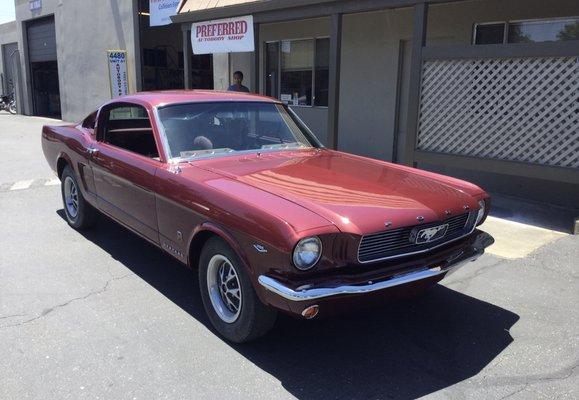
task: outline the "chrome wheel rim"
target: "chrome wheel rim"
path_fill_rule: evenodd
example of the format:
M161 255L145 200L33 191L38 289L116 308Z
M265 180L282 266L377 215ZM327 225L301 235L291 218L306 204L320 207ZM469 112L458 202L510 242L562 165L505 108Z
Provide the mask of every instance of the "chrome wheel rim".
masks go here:
M64 201L67 213L71 219L75 219L78 214L78 193L76 185L73 179L69 176L66 176L64 183Z
M227 257L218 254L213 256L209 262L207 272L207 286L212 306L220 319L227 323L232 323L237 320L241 311L242 304L242 300L240 280L238 274L233 265Z

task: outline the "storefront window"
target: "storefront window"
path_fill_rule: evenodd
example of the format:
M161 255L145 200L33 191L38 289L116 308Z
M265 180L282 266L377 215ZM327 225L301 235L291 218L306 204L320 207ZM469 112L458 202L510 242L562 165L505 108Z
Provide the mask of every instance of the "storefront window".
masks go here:
M474 40L474 44L492 44L515 43L525 43L574 40L579 40L579 17L548 20L534 20L526 21L479 24L475 25ZM507 33L505 38L505 29Z
M285 40L284 41L267 43L265 51L266 55L265 66L265 91L267 95L281 99L286 104L298 106L328 106L329 56L329 39L325 38L315 39Z
M540 21L531 21L525 22L509 23L508 38L508 43L523 43L553 41L579 40L579 19L568 19L566 20Z
M280 99L293 105L312 105L312 91L313 87L312 83L313 57L313 40L301 40L297 41L281 41L281 78Z

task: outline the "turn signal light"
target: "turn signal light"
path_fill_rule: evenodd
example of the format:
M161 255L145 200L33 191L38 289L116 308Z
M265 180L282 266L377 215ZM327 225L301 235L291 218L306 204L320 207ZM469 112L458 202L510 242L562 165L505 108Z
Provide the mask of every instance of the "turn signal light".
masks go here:
M304 317L307 319L311 319L317 316L317 315L319 311L319 306L317 305L313 305L304 309L301 314Z

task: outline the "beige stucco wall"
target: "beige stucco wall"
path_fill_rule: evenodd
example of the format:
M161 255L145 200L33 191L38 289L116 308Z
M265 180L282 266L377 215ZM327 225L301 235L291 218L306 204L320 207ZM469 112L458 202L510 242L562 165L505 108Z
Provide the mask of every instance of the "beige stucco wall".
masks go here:
M76 121L84 117L106 100L111 98L109 86L108 70L106 54L106 49L117 49L128 50L129 91L136 91L135 42L133 0L100 1L86 0L65 1L61 0L43 0L41 12L30 13L28 0L16 0L16 19L20 22L43 16L54 15L55 21L59 80L62 118L68 121ZM21 63L28 71L26 48L23 44L26 36L23 25L19 23L18 34L22 56ZM26 114L32 113L30 97L30 79L28 75L26 81L29 88L26 94Z
M398 134L397 161L402 160L406 127L406 109L412 33L412 8L347 15L343 17L339 135L339 149L381 159L392 160L394 136ZM473 24L480 22L545 18L579 15L579 2L572 0L562 0L547 4L540 0L479 0L466 2L429 6L427 45L471 44ZM397 86L400 94L397 101L396 96Z
M401 40L407 40L411 37L412 9L397 9L377 12L348 15L343 16L343 26L340 97L339 138L338 142L340 150L386 160L392 160L394 135L396 123L396 98Z

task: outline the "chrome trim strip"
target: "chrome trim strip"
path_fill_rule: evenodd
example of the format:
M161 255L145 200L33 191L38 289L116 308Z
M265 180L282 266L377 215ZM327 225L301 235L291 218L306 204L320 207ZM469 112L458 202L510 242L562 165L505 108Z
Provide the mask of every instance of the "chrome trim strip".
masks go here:
M362 294L380 290L440 275L446 271L439 267L412 273L380 282L360 286L346 285L333 288L323 288L305 289L300 291L296 291L287 287L278 281L265 275L261 275L258 279L259 283L268 290L273 292L288 300L295 301L302 301L311 300L339 295Z
M363 285L344 285L335 287L295 290L288 287L279 281L266 275L260 275L258 279L259 284L267 290L277 294L286 299L292 301L306 301L335 296L340 295L346 295L363 294L381 290L453 272L467 262L474 261L484 253L484 249L494 243L494 239L486 233L481 232L477 237L467 253L461 251L445 260L445 265L413 272L407 274L395 276L387 280L375 283L371 281Z
M469 235L474 231L476 227L476 222L472 228L469 232L463 235L445 242L439 244L429 248L413 252L400 254L381 258L364 261L360 261L359 255L360 253L360 247L364 236L362 236L358 245L357 256L357 261L361 264L366 264L381 261L409 256L424 253L445 245L461 239ZM468 224L471 218L473 212L469 212L467 220L465 224Z

